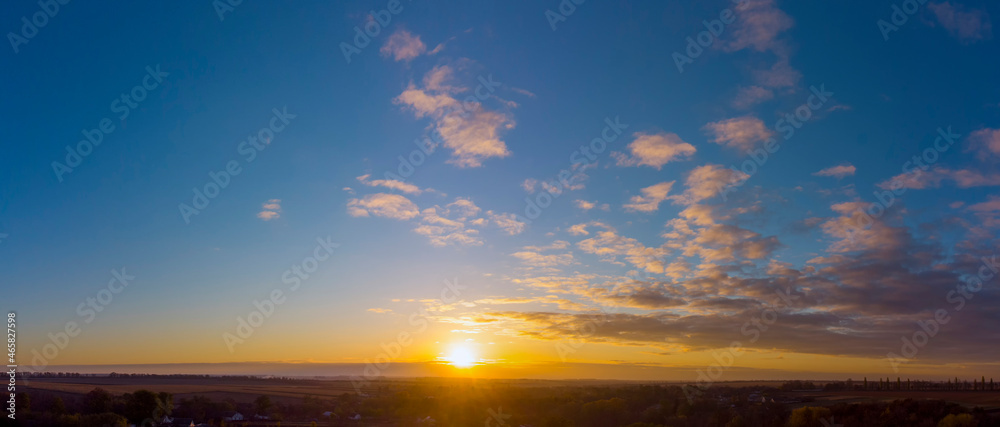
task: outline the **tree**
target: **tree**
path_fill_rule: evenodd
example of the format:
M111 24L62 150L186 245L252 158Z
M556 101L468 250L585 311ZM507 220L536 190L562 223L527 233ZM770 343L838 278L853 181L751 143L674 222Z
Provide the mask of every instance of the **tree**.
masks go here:
M105 413L95 414L90 414L82 416L80 421L82 427L128 427L128 420L123 416L110 412Z
M971 414L950 414L944 418L939 422L938 427L975 427L979 424Z
M95 388L86 394L83 399L83 414L99 414L112 411L112 395L107 391L101 388Z
M272 406L272 404L268 396L262 395L255 399L254 403L255 409L257 413L262 415L267 413L268 409Z
M622 418L625 414L625 400L618 398L610 398L612 399L600 400L587 403L582 406L582 411L584 416L592 425L599 426L619 425Z
M172 394L165 392L160 392L157 394L158 400L158 411L154 418L160 419L164 416L170 416L173 410L173 398Z
M829 408L821 407L812 407L806 406L792 411L788 421L788 427L819 427L823 425L821 420L831 417L831 411Z
M124 395L125 404L124 415L131 421L137 424L148 418L157 419L161 418L165 415L169 414L172 409L172 396L168 393L157 393L147 390L137 390L136 392Z
M50 412L57 415L61 415L66 413L66 409L64 401L61 397L56 397L52 402L51 409L50 407Z

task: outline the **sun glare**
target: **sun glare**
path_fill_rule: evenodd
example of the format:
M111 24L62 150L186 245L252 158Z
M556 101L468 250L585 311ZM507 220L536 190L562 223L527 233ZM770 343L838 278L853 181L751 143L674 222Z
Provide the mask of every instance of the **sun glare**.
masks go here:
M477 360L475 353L468 346L458 345L453 347L448 355L445 359L451 365L458 368L468 368L473 366L476 364Z

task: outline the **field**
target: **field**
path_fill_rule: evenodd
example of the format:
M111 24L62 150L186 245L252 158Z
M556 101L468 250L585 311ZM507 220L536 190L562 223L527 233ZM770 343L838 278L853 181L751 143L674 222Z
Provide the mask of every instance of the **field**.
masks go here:
M838 392L795 392L789 394L815 399L815 401L805 404L791 405L792 407L809 406L827 406L839 403L860 403L906 399L922 400L929 399L939 399L963 405L970 408L978 406L990 411L1000 410L1000 392L941 391L840 391Z
M238 402L250 402L258 396L267 395L276 401L297 402L308 396L323 398L332 398L356 391L352 381L343 379L239 379L219 378L169 378L155 377L133 378L81 377L77 378L36 378L21 384L25 389L71 395L82 395L99 386L114 394L130 393L138 389L169 392L178 398L186 398L195 395L203 395L215 400L230 398ZM924 391L796 391L781 393L788 396L808 399L814 401L791 406L825 406L841 403L853 403L887 401L899 399L940 399L970 407L979 406L989 410L1000 410L1000 392ZM566 387L619 386L642 383L631 381L577 380L569 381L541 380L493 380L426 378L387 379L377 383L382 387L393 388L419 384L430 385L473 385L483 387ZM715 384L721 387L778 387L781 381L736 381ZM375 383L368 387L362 388L362 392L373 392Z
M171 393L177 398L186 398L195 395L203 395L215 400L231 398L238 402L249 402L261 395L267 395L276 401L300 401L306 396L325 398L333 398L344 393L354 393L355 389L350 381L336 380L325 381L317 380L250 379L188 378L177 379L169 378L128 378L83 377L79 378L38 378L23 382L21 386L29 391L45 391L60 394L84 394L99 386L115 395L134 392L139 389Z

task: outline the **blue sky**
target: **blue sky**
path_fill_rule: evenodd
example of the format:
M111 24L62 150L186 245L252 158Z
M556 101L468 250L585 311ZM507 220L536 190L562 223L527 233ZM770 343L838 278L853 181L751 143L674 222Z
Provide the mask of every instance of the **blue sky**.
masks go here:
M402 362L434 362L456 342L475 347L485 362L567 362L556 346L566 338L588 343L568 358L569 362L698 366L703 355L742 336L740 326L786 286L803 296L804 306L782 308L782 319L740 366L773 370L769 357L789 356L791 369L807 370L820 358L840 358L828 372L878 372L918 321L947 306L948 285L979 270L978 258L994 255L997 241L1000 88L995 84L996 48L991 25L997 6L986 2L927 2L885 39L877 21L892 22L893 2L845 6L764 0L698 2L583 2L553 26L545 12L560 10L559 1L485 4L404 2L399 13L381 13L390 2L241 3L220 15L212 3L115 5L117 11L73 2L63 5L33 37L4 51L4 141L0 256L7 309L19 313L23 355L50 342L45 335L81 319L76 306L105 287L116 268L136 277L50 364L109 364L276 361L361 362L378 354L381 343L412 326L407 314L426 310L431 327L397 358ZM905 365L919 375L958 361L972 374L998 371L985 345L997 332L953 327ZM313 254L319 237L341 245L245 342L231 347L223 338L274 289L288 289L281 275ZM115 127L70 173L57 174L52 166L105 118ZM674 56L727 8L735 18L679 73ZM186 221L180 210L231 161L241 169L208 205ZM958 321L968 325L998 320L996 283L987 281ZM935 144L938 128L961 135L919 176L903 173L903 164ZM809 101L814 86L832 93L786 141L775 123ZM587 167L574 163L573 153L602 134L608 119L628 126ZM143 83L148 67L167 73L121 121L113 102ZM287 122L249 162L240 144L273 122L274 109L288 112ZM869 228L851 226L893 181L905 190ZM440 142L403 182L386 176L428 136ZM342 50L372 18L371 10L392 20L347 62ZM12 6L3 24L15 37L42 6L29 2ZM734 171L770 138L781 146L749 175ZM593 335L578 336L578 322L599 311L617 313ZM525 203L544 194L556 196L537 218L526 221ZM479 105L459 106L485 79L497 83ZM544 187L564 169L578 175L572 186L554 190ZM446 279L466 286L456 302L439 300ZM197 354L173 351L176 342L190 342Z

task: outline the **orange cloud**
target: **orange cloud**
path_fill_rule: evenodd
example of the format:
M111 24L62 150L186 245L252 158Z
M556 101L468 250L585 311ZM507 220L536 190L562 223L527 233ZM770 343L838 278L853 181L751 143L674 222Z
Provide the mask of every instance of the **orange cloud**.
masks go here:
M616 157L618 166L648 166L660 169L666 163L677 160L684 160L691 157L696 151L694 146L684 141L677 135L673 133L661 133L656 134L634 133L635 140L627 146L632 156L629 157L621 153L611 153Z

